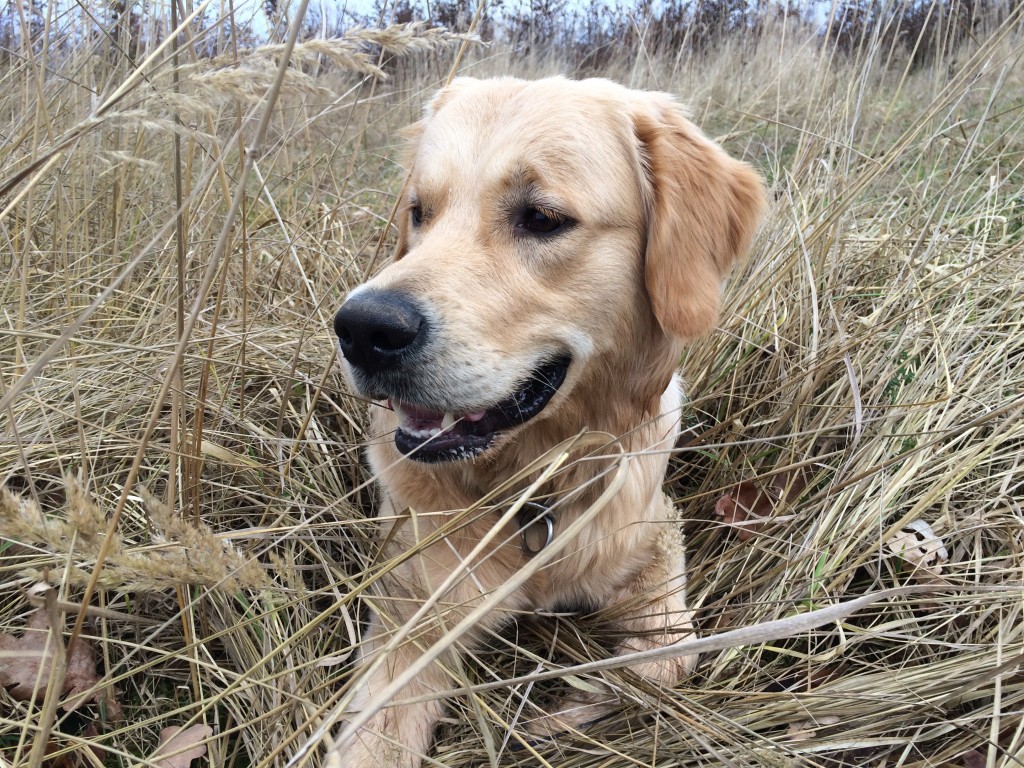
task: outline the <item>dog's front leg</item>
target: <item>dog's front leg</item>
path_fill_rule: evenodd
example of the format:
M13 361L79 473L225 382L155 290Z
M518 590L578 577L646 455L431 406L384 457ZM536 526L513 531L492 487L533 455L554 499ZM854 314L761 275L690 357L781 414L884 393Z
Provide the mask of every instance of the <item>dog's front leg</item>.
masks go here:
M431 696L459 685L457 647L449 647L385 702L381 697L386 689L440 642L446 634L492 594L503 572L485 564L470 569L456 548L447 542L431 546L404 562L380 581L372 600L373 614L364 653L354 674L357 693L348 709L351 714L373 710L372 716L351 740L337 744L324 768L418 768L431 743L434 727L443 713L443 702L436 698L402 704L404 700ZM513 598L502 601L458 638L459 648L472 647L498 624L507 611L520 607L521 601ZM389 649L389 640L409 627L408 635ZM431 600L431 609L424 613L418 609ZM407 548L411 543L403 541L399 544Z
M625 618L619 620L627 637L616 648L619 655L662 648L690 639L694 636L692 613L686 606L684 561L681 543L681 532L671 531L672 537L680 542L677 549L672 545L663 547L659 557L624 590L619 604L628 606ZM697 661L697 656L685 655L631 664L629 670L642 678L667 687L672 687L691 672ZM667 532L662 541L670 539Z
M394 679L408 669L435 637L427 636L406 639L401 645L381 656L388 634L382 631L380 617L374 616L370 630L370 650L364 655L356 674L361 676L356 683L360 688L349 709L353 713L362 712L368 707L380 707L350 742L337 745L325 764L325 768L418 768L431 742L434 726L442 714L443 704L439 699L382 707L378 697ZM444 690L446 677L441 665L445 663L443 657L428 666L394 696L395 701L412 698ZM379 658L381 663L371 669Z
M650 563L620 588L607 609L601 612L621 629L623 637L615 650L620 655L666 647L693 637L692 612L687 608L685 595L686 575L682 534L673 523L657 538L656 555ZM529 723L528 730L535 735L548 736L585 726L616 710L624 703L619 692L610 684L603 684L600 690L576 691L559 702L558 710ZM628 669L641 678L666 687L672 687L692 670L696 662L696 656L679 656L666 659L640 662L629 665Z

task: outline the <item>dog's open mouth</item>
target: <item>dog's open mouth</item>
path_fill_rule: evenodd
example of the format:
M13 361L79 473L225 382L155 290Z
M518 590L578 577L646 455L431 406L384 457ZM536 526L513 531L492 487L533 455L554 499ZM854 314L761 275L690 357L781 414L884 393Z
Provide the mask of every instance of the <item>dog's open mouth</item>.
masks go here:
M498 433L526 422L542 411L564 382L570 362L569 356L560 356L541 365L526 378L513 393L491 408L460 413L436 411L391 399L390 403L398 417L399 425L395 434L395 444L400 452L420 461L429 462L451 461L471 459L486 451Z

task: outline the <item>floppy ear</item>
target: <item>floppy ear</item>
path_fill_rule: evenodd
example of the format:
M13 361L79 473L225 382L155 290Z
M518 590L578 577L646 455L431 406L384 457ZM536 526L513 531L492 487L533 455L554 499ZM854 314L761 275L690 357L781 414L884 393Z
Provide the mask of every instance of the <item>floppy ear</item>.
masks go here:
M634 130L640 142L648 193L648 224L645 275L646 285L656 319L667 334L682 339L697 337L715 325L720 301L721 285L734 261L746 253L765 207L765 193L761 178L748 164L734 160L687 119L681 107L668 94L646 94L634 113Z

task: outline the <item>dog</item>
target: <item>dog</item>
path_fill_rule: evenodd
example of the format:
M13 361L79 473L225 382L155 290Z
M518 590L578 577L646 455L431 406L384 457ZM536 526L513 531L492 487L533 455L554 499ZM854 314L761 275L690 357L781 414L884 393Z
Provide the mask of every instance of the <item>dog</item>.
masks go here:
M680 428L681 387L677 369L682 349L715 326L723 280L750 245L766 201L761 177L705 136L670 95L632 90L602 78L576 81L558 77L538 80L458 78L437 93L410 131L410 171L397 211L398 241L393 263L350 293L333 321L347 373L359 393L373 401L368 459L380 489L381 562L395 558L366 596L373 614L348 710L351 726L327 757L330 768L419 767L444 707L439 693L460 687L446 632L470 650L510 615L571 605L622 606L620 654L683 641L694 631L686 605L682 536L676 512L661 487ZM573 693L535 732L551 733L589 723L615 706L614 690ZM631 666L636 673L670 686L688 672L689 658ZM569 460L550 472L560 450Z

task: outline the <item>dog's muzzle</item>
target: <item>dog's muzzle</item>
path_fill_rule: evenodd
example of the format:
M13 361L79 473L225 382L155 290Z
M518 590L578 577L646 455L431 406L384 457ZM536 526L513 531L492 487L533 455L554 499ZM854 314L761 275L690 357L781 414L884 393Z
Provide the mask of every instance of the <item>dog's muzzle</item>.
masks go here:
M497 402L467 403L461 408L441 403L424 377L429 373L437 387L439 372L430 366L431 350L437 343L425 313L413 298L399 291L359 291L345 303L335 316L334 327L342 354L351 366L354 380L361 393L376 400L386 400L397 416L395 444L401 453L423 462L455 461L475 458L490 448L497 434L528 422L542 411L564 383L572 358L568 353L556 353L540 358L532 369L525 370L514 388Z

